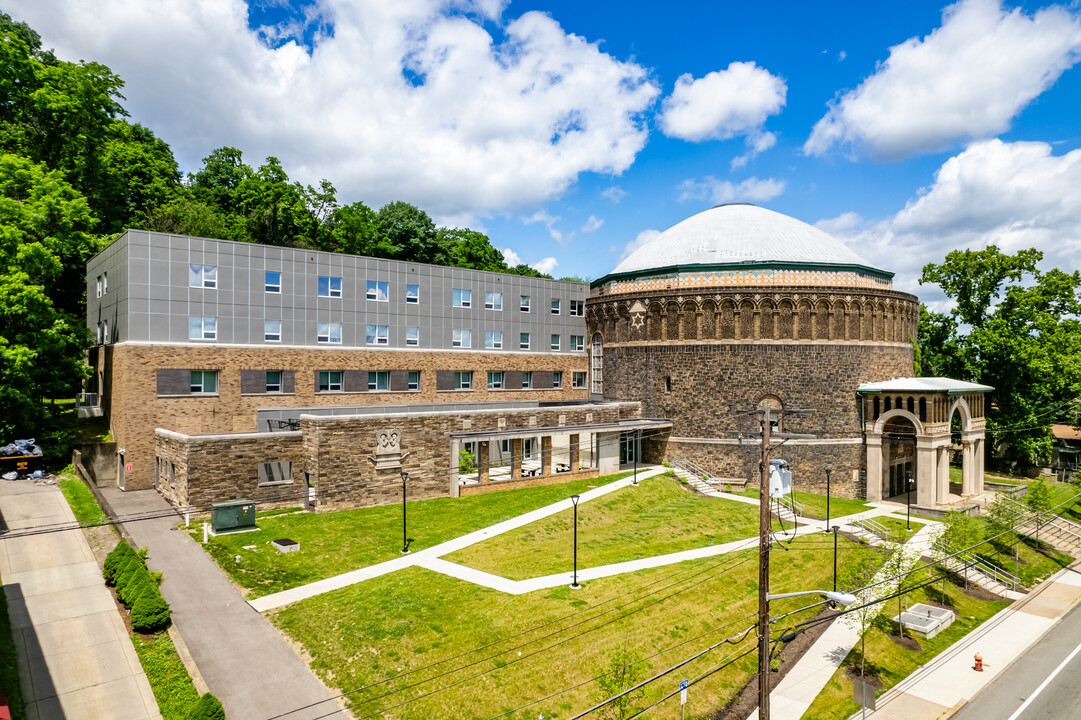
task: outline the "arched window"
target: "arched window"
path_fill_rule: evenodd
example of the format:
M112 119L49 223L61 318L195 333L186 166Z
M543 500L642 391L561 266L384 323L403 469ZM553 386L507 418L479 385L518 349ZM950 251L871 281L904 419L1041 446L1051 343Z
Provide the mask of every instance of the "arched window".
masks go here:
M877 396L873 398L873 419L876 420L880 417L880 398Z
M770 429L772 433L781 432L781 412L783 405L778 397L771 395L767 395L762 398L758 404L759 410L769 410Z
M909 413L914 413L915 407L913 398L909 397L907 400L907 409Z
M927 407L926 398L920 398L919 403L919 418L921 422L926 422L927 418Z
M885 402L885 412L890 412L891 408L891 399L890 397L886 397Z
M598 395L603 395L603 347L601 333L595 333L592 339L591 344L590 360L591 366L591 393Z

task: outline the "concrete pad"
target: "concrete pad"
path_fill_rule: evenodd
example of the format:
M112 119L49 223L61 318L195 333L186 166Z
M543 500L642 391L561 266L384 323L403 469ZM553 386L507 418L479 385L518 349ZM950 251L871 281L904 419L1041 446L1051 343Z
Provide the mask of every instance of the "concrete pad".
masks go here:
M109 611L117 612L115 603L111 595L102 588L102 592L98 593L87 592L85 588L55 592L30 598L26 601L18 600L8 606L13 628L24 628L34 624L46 624L83 615Z
M1077 587L1081 587L1081 573L1076 568L1071 567L1062 570L1053 577L1054 582L1073 586Z
M121 641L130 645L130 641L126 638L86 647L78 647L68 652L55 653L42 657L33 658L28 661L33 687L33 692L29 700L40 700L124 678L131 678L131 668L127 661Z
M1081 587L1059 582L1056 582L1041 589L1038 595L1032 596L1018 611L1052 619L1060 617L1081 598Z
M125 629L115 609L110 611L78 616L17 631L24 646L27 659L33 659L66 651L75 643L89 647L116 641L120 639L128 640Z
M28 571L7 573L3 577L4 585L18 586L18 593L25 598L62 590L86 587L100 587L103 582L102 572L95 561L65 565L45 567Z
M892 697L888 703L882 703L882 698L878 699L878 709L873 714L874 720L935 720L941 717L952 706L946 706L912 695L902 693Z
M74 516L64 496L60 492L48 493L24 494L4 497L3 514L5 522L11 530L70 522L74 521Z
M1 541L7 546L7 573L19 573L42 568L69 565L74 563L91 562L95 560L85 540L77 530L5 539Z
M92 718L96 720L148 720L160 718L156 704L148 708L142 692L134 678L127 677L71 692L63 696L44 699L28 704L28 716L42 720L73 720L77 718Z

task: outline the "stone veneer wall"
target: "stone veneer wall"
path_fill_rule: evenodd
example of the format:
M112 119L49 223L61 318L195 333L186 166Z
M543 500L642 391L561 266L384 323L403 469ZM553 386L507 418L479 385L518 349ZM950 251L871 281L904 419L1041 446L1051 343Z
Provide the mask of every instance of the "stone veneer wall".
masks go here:
M156 467L159 473L157 487L164 497L178 507L191 506L205 509L213 502L236 499L250 499L260 503L262 508L297 505L303 502L305 491L303 479L304 465L301 432L249 433L226 435L191 436L160 429L155 434ZM292 461L292 483L258 485L258 463Z
M571 401L588 399L587 389L571 389L572 371L586 371L586 357L582 354L537 354L510 352L458 352L312 348L224 347L211 344L184 346L122 344L98 348L90 360L101 371L107 415L115 439L125 451L125 461L134 467L125 477L125 489L145 489L154 485L154 429L162 428L188 435L256 431L258 408L457 402L514 401ZM315 393L315 372L319 370L421 370L421 391L399 392ZM157 370L165 368L219 370L218 395L157 396ZM563 390L487 390L486 371L563 370ZM291 394L241 394L240 373L242 369L295 371L295 392ZM473 370L474 391L436 391L436 370Z

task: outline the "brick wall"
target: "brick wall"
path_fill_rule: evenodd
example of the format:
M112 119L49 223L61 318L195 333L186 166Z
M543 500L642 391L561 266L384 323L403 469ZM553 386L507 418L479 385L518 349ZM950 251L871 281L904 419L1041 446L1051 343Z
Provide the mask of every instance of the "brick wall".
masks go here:
M116 345L101 349L93 360L103 374L104 404L115 439L126 451L124 460L134 468L125 478L125 489L142 489L154 486L154 430L161 427L188 435L256 431L256 412L258 408L403 404L407 403L587 400L587 389L570 389L571 372L586 370L586 357L580 354L547 354L336 349L221 347L209 344L204 346ZM316 393L316 370L360 370L421 370L421 391L410 392ZM157 370L162 368L219 370L217 396L158 397ZM487 390L485 373L489 370L564 371L564 388L559 390ZM294 394L245 394L241 392L241 370L295 370ZM442 369L474 371L474 391L436 391L436 371Z

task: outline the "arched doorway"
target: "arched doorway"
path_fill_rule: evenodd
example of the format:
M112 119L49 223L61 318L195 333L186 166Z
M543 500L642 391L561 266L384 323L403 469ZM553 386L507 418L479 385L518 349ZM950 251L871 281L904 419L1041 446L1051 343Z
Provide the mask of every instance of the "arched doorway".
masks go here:
M950 489L954 491L963 496L981 493L983 489L984 463L984 431L974 429L973 414L969 405L964 397L958 397L951 405L949 411L949 422L951 443L950 459L960 451L961 479L960 487Z
M883 494L888 498L905 501L905 494L916 489L919 481L916 459L916 448L917 430L914 422L903 414L899 414L890 418L883 426L883 461L886 468L886 488Z

